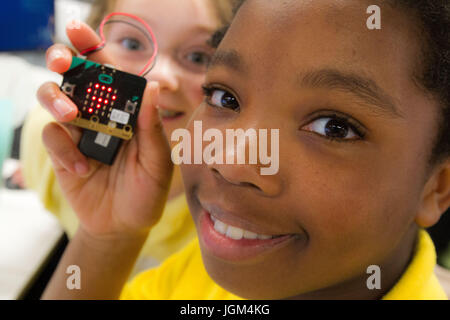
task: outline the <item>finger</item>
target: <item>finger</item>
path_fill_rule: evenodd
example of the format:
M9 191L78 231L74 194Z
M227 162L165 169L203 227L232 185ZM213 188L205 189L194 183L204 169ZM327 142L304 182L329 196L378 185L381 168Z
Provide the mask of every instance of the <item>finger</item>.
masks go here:
M61 123L63 129L65 129L71 137L74 144L78 146L79 143L82 137L83 129L77 126L65 123Z
M74 54L72 50L65 46L61 44L55 44L48 49L46 53L46 61L48 69L54 72L60 73L61 74L67 71L70 67L72 62L72 58Z
M101 43L101 39L99 35L90 27L86 24L82 22L72 23L74 22L68 24L66 30L68 37L75 48L80 52L82 52L87 49L95 47ZM104 50L99 50L88 55L89 60L98 62L104 64L110 64L117 67L113 58Z
M78 109L74 103L63 93L61 91L57 84L49 82L47 82L39 88L37 93L37 97L42 106L50 112L54 117L57 121L64 122L69 122L75 119L78 113Z
M149 82L145 91L143 101L138 120L137 132L136 130L139 153L139 158L142 160L141 163L147 163L151 159L155 159L155 155L160 157L157 161L170 162L170 148L166 137L163 128L158 112L157 106L158 108L159 84L156 82Z
M54 163L58 167L55 169L63 169L75 175L82 176L89 174L89 163L87 159L79 150L67 130L60 125L54 122L45 126L42 134L42 138L45 146Z

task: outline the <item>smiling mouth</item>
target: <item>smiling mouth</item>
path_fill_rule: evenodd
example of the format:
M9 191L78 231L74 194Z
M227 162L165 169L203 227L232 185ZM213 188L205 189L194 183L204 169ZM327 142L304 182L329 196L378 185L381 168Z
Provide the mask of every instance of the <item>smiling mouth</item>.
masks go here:
M285 235L274 235L258 234L251 231L247 230L237 227L229 225L210 214L210 217L214 224L214 229L219 233L231 239L236 240L246 239L253 240L265 240L277 238L284 236Z
M255 258L280 250L285 247L290 245L295 241L300 240L299 235L295 234L274 235L258 233L227 224L216 217L206 210L202 210L199 217L199 240L203 248L211 255L224 261L239 263L244 263Z
M171 120L180 118L180 117L184 116L185 113L183 112L170 110L164 109L159 109L159 113L160 117L164 120Z

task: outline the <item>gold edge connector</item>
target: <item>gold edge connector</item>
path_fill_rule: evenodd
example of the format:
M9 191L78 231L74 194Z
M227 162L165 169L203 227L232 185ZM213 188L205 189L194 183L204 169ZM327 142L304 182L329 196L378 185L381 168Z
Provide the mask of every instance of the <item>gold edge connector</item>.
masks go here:
M126 126L122 129L121 129L98 123L98 117L94 116L89 120L78 117L74 120L69 123L82 128L91 130L99 132L120 138L126 140L130 140L133 136L133 132L131 126Z

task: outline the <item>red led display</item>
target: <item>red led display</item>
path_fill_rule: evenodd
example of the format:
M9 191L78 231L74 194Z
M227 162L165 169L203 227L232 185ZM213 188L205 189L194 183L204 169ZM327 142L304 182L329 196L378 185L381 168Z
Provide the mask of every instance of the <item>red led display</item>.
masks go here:
M90 87L86 89L88 94L86 100L85 104L87 104L89 100L91 102L90 106L87 110L89 114L92 114L98 110L102 109L103 107L107 108L110 103L114 103L117 99L117 95L114 94L114 88L110 87L104 86L98 83L93 83ZM104 91L99 93L96 89L100 89ZM104 92L113 93L113 94L104 94Z

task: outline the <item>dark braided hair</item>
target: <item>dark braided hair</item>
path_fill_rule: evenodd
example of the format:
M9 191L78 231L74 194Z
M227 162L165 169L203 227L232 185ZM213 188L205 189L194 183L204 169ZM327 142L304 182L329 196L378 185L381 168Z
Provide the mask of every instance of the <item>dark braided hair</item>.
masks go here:
M419 22L422 33L421 37L423 42L422 51L422 62L419 69L415 73L415 82L427 92L431 93L441 105L441 114L438 133L435 141L430 163L434 165L450 157L450 0L386 0L388 3L403 9L412 15ZM211 40L211 45L217 48L228 30L229 25L216 32ZM235 0L235 5L234 14L237 12L245 0Z

